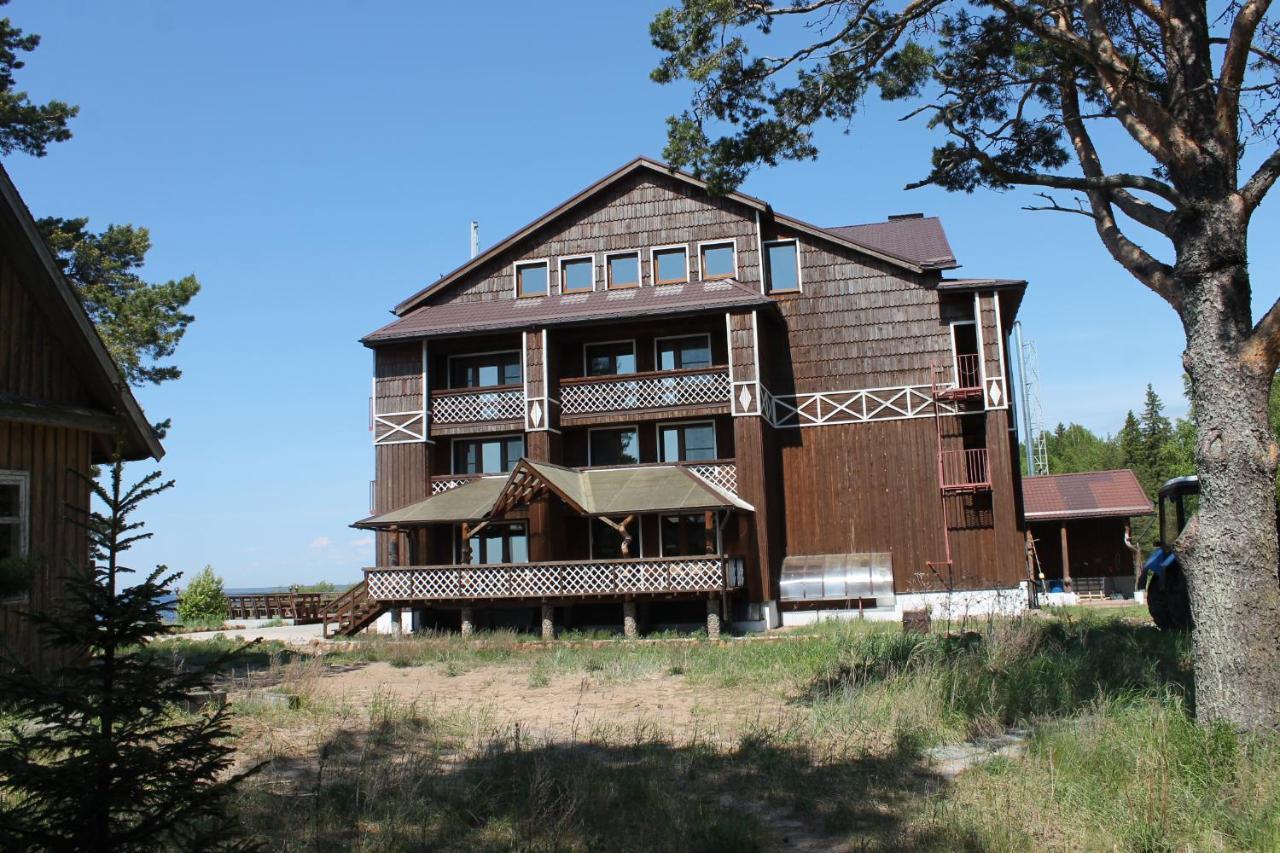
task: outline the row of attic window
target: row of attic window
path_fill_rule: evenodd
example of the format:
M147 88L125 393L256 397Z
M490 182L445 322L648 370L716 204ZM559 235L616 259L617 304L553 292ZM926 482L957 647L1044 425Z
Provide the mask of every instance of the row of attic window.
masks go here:
M737 254L734 240L704 242L698 244L699 270L690 270L688 245L655 246L649 250L653 285L688 284L696 271L702 281L736 278L737 274ZM600 289L614 290L641 287L641 249L603 253L603 281L597 282L596 254L560 257L558 261L559 292L564 295L587 293ZM766 293L793 293L802 290L798 242L793 239L764 242ZM551 261L545 259L517 261L513 266L514 292L517 297L542 297L549 294Z

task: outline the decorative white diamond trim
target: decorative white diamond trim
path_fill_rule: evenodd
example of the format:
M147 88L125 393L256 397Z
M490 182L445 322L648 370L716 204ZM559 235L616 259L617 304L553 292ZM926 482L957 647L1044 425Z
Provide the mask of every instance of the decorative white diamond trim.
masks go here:
M730 386L727 369L702 372L638 378L612 377L598 381L561 385L561 413L568 415L598 412L670 407L730 402Z
M737 477L736 464L730 463L704 463L687 465L688 470L704 480L714 487L733 495L737 495L738 481Z
M524 411L524 393L520 390L507 390L458 394L441 395L433 399L431 422L440 424L451 423L465 423L522 419Z
M565 598L607 595L681 592L704 593L739 587L743 583L741 559L709 556L701 557L464 566L420 567L366 570L367 591L371 598L382 601L487 599Z
M934 416L934 404L931 385L915 385L901 387L773 396L766 396L766 415L775 427L797 427L840 424ZM940 413L946 415L957 414L959 410L955 403L939 402Z
M416 442L426 441L424 426L424 412L418 411L375 414L373 419L374 437L374 445Z
M1001 404L1002 394L999 382L995 380L991 380L989 389L990 406L997 407Z
M530 420L532 425L536 427L541 425L543 413L541 405L535 400L532 405L530 411Z
M738 399L741 411L745 412L751 410L752 396L749 386L744 384L741 389Z

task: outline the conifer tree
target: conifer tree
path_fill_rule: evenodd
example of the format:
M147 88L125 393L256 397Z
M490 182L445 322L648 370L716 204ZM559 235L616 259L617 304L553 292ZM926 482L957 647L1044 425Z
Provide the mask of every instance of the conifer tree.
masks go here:
M132 570L120 564L120 556L138 541L149 537L131 517L144 500L173 486L156 472L127 487L122 484L124 464L118 457L109 470L107 486L88 480L106 510L80 521L88 533L95 565L69 568L62 605L51 611L25 614L59 664L49 673L38 673L13 659L0 669L0 694L10 714L6 732L0 735L0 850L110 851L252 849L223 812L227 796L244 774L228 774L232 763L228 712L224 705L211 705L192 715L180 709L230 660L231 652L203 668L178 671L147 649L150 638L163 633L164 598L178 575L159 565L135 585L119 588L120 579Z

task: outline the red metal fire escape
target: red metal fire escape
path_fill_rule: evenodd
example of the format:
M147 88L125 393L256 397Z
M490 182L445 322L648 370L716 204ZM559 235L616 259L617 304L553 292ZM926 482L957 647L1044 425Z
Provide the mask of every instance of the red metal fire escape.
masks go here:
M956 355L955 382L945 382L946 368L933 362L931 387L937 442L936 461L943 523L944 561L927 561L926 566L935 573L945 570L949 573L953 563L950 543L949 498L991 490L991 481L988 450L984 447L948 450L944 447L941 419L945 403L961 411L975 401L981 403L984 395L979 354Z

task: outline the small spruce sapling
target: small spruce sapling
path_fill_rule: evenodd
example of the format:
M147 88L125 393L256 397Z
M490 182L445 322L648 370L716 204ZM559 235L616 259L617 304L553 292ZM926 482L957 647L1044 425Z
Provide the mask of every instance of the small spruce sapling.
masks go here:
M122 486L123 462L117 457L109 470L106 486L85 478L105 509L79 522L87 530L95 563L84 569L70 565L61 603L47 611L24 613L55 662L49 672L39 672L20 661L9 659L0 671L0 691L8 710L6 730L0 736L0 849L108 851L254 849L224 812L229 793L248 772L232 773L231 731L226 706L214 703L191 715L181 710L191 696L209 688L213 675L227 666L236 649L199 668L176 667L147 648L151 638L164 633L165 596L178 575L158 566L137 584L120 588L118 582L131 570L120 564L121 553L148 536L131 517L143 501L173 486L156 471L131 486Z

